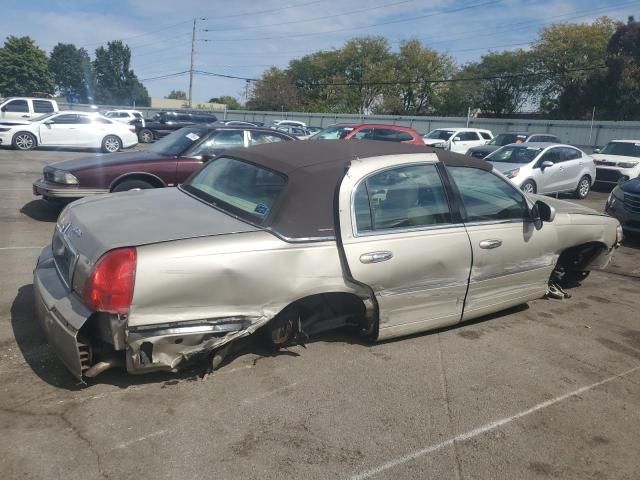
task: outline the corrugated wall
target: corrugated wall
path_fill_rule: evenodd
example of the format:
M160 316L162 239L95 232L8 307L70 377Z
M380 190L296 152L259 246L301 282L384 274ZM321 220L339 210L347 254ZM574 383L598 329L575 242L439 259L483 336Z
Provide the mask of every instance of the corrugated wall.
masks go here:
M523 131L554 134L560 138L562 142L585 148L603 145L614 139L640 139L640 121L636 122L595 121L592 127L591 121L576 121L515 119L501 119L471 118L469 126L492 130L494 134L510 131ZM435 128L444 127L466 127L467 118L461 117L420 117L377 115L364 116L347 114L339 114L288 112L230 111L213 111L219 119L234 120L257 121L270 125L273 120L286 119L301 121L311 126L325 127L334 123L349 122L385 123L412 127L423 134ZM160 110L148 108L137 108L150 117ZM90 110L90 105L73 105L73 109ZM130 107L100 106L100 111ZM70 105L61 104L60 108L70 108Z

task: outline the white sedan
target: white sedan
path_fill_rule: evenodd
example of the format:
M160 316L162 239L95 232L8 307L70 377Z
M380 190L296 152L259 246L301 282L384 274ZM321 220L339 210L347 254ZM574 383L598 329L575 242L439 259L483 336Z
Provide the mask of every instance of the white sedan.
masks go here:
M98 148L107 153L117 152L121 149L136 145L138 141L135 131L135 127L111 120L95 112L63 111L40 116L30 122L26 121L6 121L0 123L0 146L11 146L16 149L25 151L40 146L83 148Z

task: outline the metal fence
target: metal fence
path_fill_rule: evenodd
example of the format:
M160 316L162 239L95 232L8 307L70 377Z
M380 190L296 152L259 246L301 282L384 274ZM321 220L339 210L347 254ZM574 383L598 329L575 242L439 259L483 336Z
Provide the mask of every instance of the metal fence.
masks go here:
M495 134L505 132L522 131L536 133L549 133L555 135L565 143L588 149L597 146L601 146L614 139L640 139L640 122L594 121L557 120L507 119L471 118L468 126L491 130ZM439 127L466 127L467 117L422 117L382 115L335 114L321 113L285 112L243 111L208 111L217 115L220 120L239 120L261 122L269 126L273 120L285 119L301 121L310 126L323 127L336 123L359 122L400 125L414 128L422 134ZM69 105L61 104L59 108L70 108L82 110L92 109L89 105ZM150 116L162 110L160 109L141 107L137 109ZM99 111L132 107L100 106ZM185 109L181 111L203 112L203 110Z

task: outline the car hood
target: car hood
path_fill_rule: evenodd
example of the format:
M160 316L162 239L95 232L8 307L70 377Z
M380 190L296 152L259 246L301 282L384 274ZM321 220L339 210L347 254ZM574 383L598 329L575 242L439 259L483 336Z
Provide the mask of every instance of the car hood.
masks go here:
M494 145L480 145L482 146L473 147L469 149L469 152L482 152L487 154L492 152L496 150L501 147Z
M69 205L61 214L57 224L63 227L69 224L67 235L74 248L91 263L95 263L100 256L111 249L130 246L135 246L197 237L256 231L258 228L224 213L202 202L177 188L136 190L81 199Z
M143 150L136 150L131 151L100 155L94 155L52 163L50 167L71 172L98 167L119 165L134 162L155 161L161 159L165 159L169 157Z
M534 201L539 200L555 208L557 214L581 214L590 215L607 216L602 213L595 210L572 202L561 200L547 196L535 194L528 194Z
M624 192L636 194L640 194L640 178L636 178L628 181L620 185L620 189Z
M433 145L441 143L446 143L447 141L448 140L436 139L430 139L423 137L424 144L427 145Z
M616 163L623 162L640 162L640 158L631 156L614 155L608 154L591 154L590 156L596 160L605 160Z
M489 162L493 165L495 169L503 173L516 169L522 168L527 166L527 163L516 163L498 162L494 162L489 159L484 159Z

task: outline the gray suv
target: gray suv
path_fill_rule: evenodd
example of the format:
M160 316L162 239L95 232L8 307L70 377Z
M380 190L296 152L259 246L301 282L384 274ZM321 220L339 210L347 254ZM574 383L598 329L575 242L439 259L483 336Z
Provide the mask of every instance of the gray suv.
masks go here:
M556 136L548 134L535 134L528 132L509 132L499 134L484 145L470 148L466 153L466 155L482 159L491 153L503 146L510 144L514 144L534 142L559 143L561 142Z

